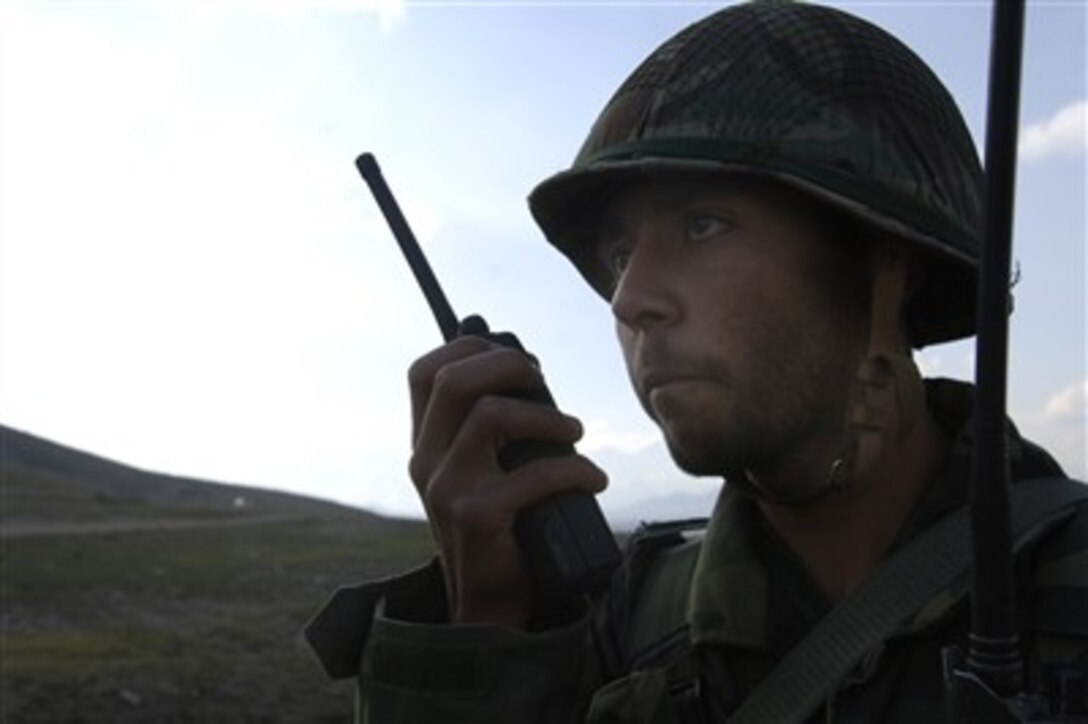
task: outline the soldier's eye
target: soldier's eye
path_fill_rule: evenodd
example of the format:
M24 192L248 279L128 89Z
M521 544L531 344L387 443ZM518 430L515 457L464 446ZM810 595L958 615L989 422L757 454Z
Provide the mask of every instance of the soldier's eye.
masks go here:
M689 241L703 241L733 229L733 224L727 220L715 215L701 213L697 213L689 216L686 220L686 233Z
M617 244L610 249L606 259L606 262L613 279L618 279L624 272L631 258L631 249L625 245Z

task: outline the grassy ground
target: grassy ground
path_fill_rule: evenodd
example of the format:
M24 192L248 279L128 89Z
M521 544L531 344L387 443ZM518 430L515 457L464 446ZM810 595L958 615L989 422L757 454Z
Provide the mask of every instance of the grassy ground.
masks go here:
M55 480L48 496L62 520L139 520L146 527L130 531L13 536L0 537L0 595L2 599L0 722L350 722L353 692L351 683L329 683L301 637L301 630L314 611L338 585L399 570L426 560L432 545L424 524L389 521L336 509L323 513L305 507L293 520L232 526L226 518L256 514L195 509L162 510L135 500L112 500ZM5 473L5 523L43 519L43 510L28 493L38 483ZM225 520L222 526L194 529L145 529L154 516Z

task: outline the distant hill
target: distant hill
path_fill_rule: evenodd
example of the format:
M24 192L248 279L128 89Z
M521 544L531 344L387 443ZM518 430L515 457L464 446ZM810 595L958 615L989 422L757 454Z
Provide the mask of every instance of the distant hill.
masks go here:
M309 497L149 472L0 425L0 534L3 568L0 584L3 675L0 679L0 721L27 724L82 722L193 724L209 722L330 724L352 720L353 682L330 682L301 637L306 622L338 586L390 575L421 564L433 556L433 538L425 522L390 519Z
M161 510L164 514L174 510L244 513L336 514L359 515L362 511L315 498L247 486L215 482L148 471L39 437L7 426L0 425L0 477L7 506L4 518L57 518L65 506L60 503L73 500L136 504ZM37 504L20 504L33 499ZM88 512L84 506L80 506L83 515Z

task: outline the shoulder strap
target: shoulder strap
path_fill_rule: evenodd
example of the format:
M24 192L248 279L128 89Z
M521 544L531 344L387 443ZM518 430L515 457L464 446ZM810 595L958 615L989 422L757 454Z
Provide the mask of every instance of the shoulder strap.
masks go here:
M660 523L642 524L626 544L623 564L614 576L607 607L599 607L595 628L603 673L606 680L621 676L631 669L633 662L646 656L642 642L677 638L674 634L685 625L686 605L672 605L665 591L688 591L693 566L685 563L687 558L694 560L695 556L684 555L681 560L674 560L674 550L693 548L697 552L700 541L690 539L691 534L704 530L709 522L705 517ZM632 640L636 616L642 626L648 620L655 628L638 637L639 641ZM639 615L639 610L645 610L643 598L648 592L654 600L652 607L655 615L651 618Z
M679 630L687 628L688 604L694 570L702 545L701 537L684 540L665 550L660 550L643 572L629 605L627 665L636 667L647 664L657 658L654 652L660 642L674 637Z
M1031 579L1025 582L1023 594L1027 612L1025 630L1029 637L1026 666L1027 681L1049 703L1050 711L1084 716L1088 711L1088 634L1088 506L1082 506L1070 519L1046 534L1033 552Z
M1043 540L1035 553L1028 626L1032 632L1061 636L1080 637L1088 643L1088 544L1088 505ZM1084 663L1088 666L1088 658Z
M890 635L922 605L968 572L971 563L968 539L969 512L964 507L946 517L882 563L870 579L832 611L762 680L732 717L729 724L744 724L773 721L785 724L804 722L865 654ZM1022 481L1011 489L1013 538L1022 542L1074 512L1077 505L1088 500L1088 485L1059 477Z

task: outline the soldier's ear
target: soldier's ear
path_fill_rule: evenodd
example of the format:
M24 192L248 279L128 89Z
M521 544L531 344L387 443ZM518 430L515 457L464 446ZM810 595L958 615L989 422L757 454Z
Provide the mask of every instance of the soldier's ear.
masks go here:
M878 230L868 237L867 249L871 289L870 294L870 353L892 353L910 357L913 349L912 338L911 310L915 301L923 291L929 277L926 260L914 248L889 232Z
M846 457L849 474L864 476L888 446L905 438L916 424L924 407L924 387L919 372L912 359L907 333L907 306L911 257L906 248L892 239L874 242L869 251L871 282L870 323L868 349L858 368L847 412L847 422L852 440Z

